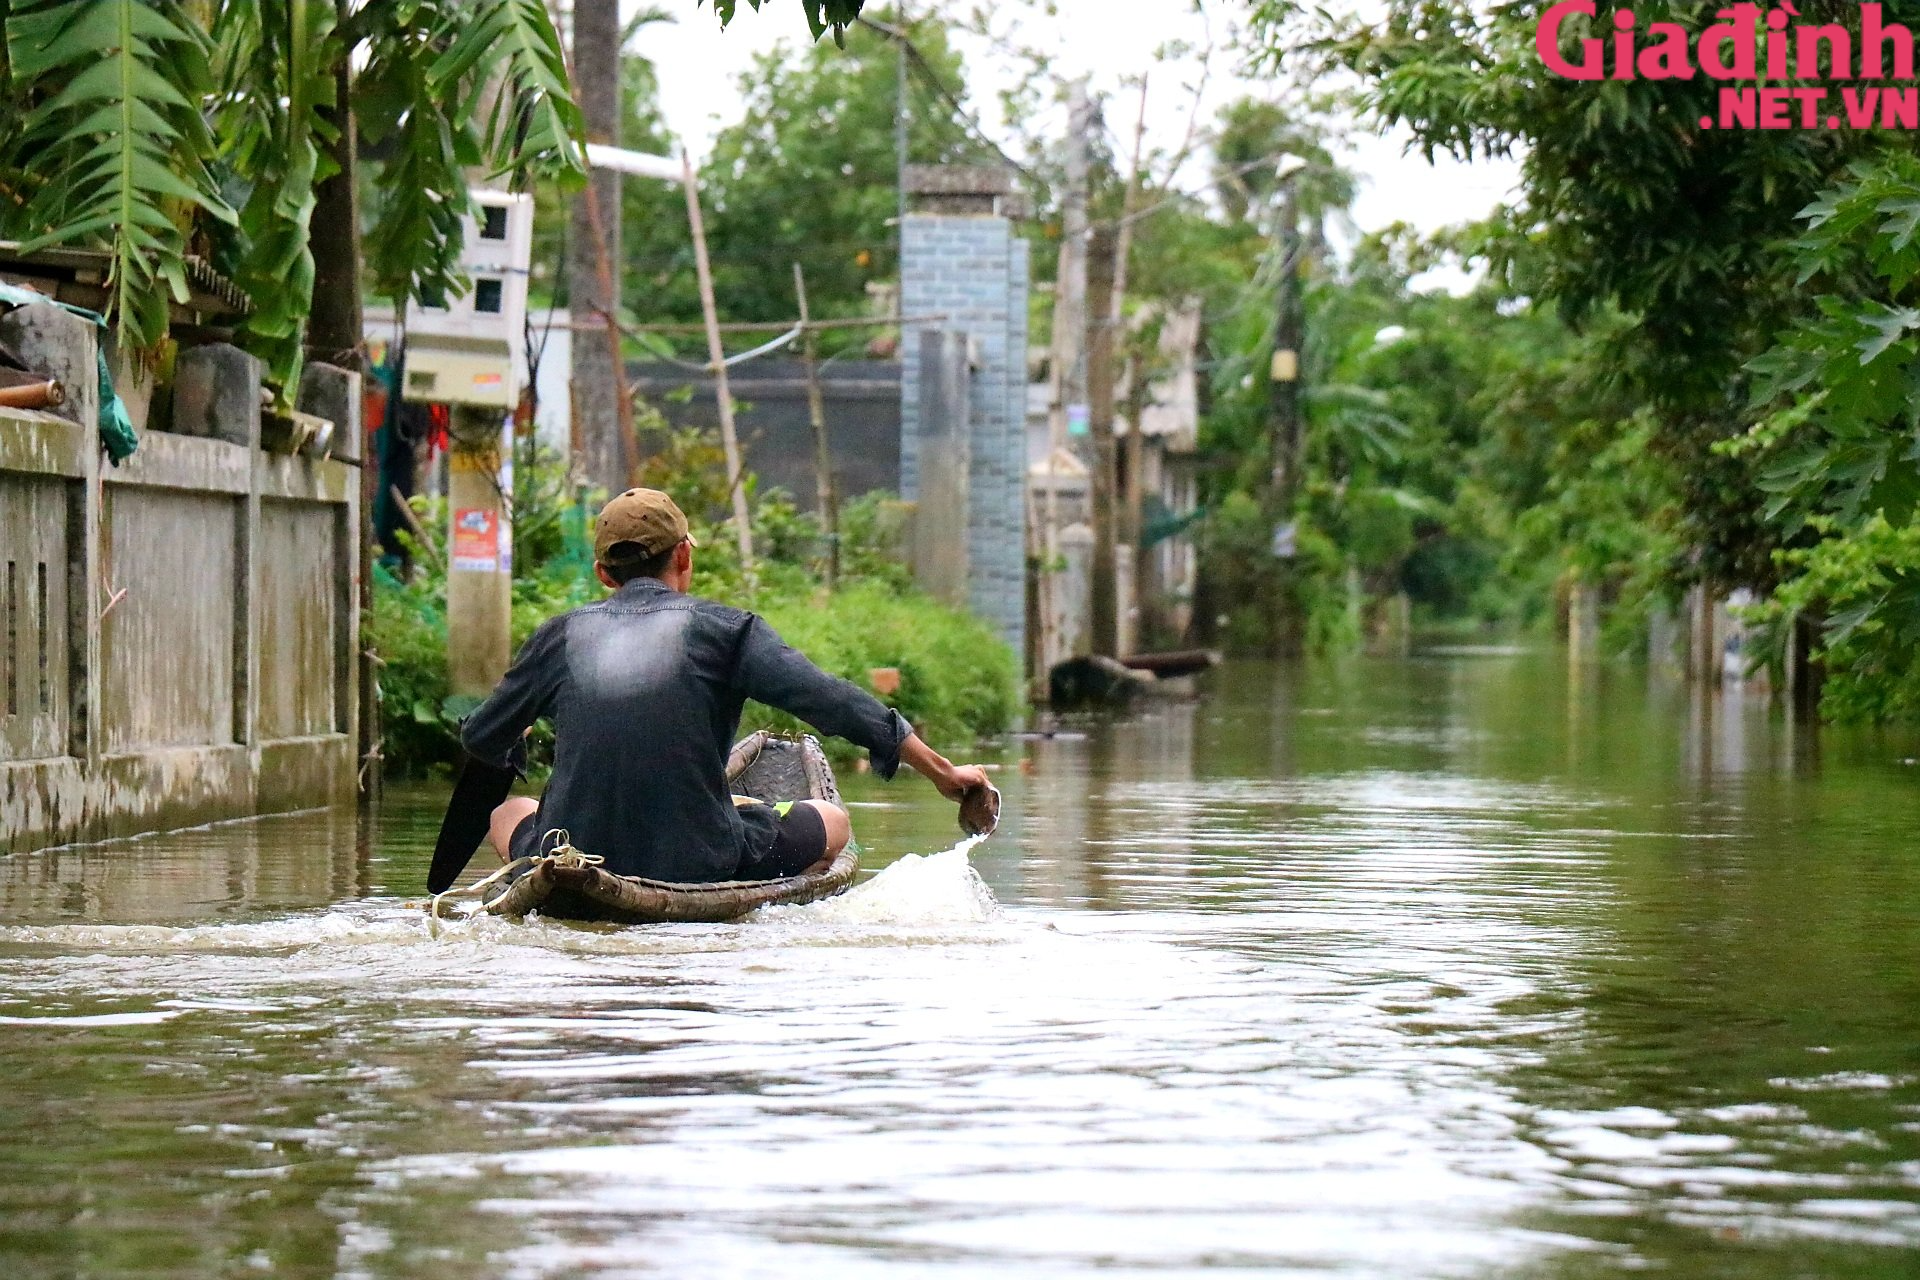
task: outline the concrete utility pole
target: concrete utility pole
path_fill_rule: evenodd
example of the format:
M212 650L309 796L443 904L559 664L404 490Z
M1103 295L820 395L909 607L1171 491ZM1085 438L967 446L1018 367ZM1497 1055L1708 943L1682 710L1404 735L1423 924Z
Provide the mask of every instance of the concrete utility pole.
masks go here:
M1055 601L1060 555L1060 526L1057 493L1061 480L1055 465L1059 454L1070 449L1073 430L1085 430L1087 385L1084 346L1086 336L1087 234L1087 196L1092 110L1084 77L1068 85L1069 127L1065 153L1066 183L1063 193L1062 232L1054 288L1050 364L1048 484L1040 522L1039 548L1044 569L1039 576L1042 669L1066 655L1057 652L1056 624L1060 621Z
M1099 535L1108 541L1107 554L1118 563L1111 545L1116 542L1131 547L1129 593L1136 618L1144 624L1146 599L1145 554L1142 544L1142 471L1144 456L1142 421L1146 397L1147 361L1142 357L1133 359L1129 382L1127 432L1124 444L1124 467L1107 470L1122 513L1099 528ZM1110 368L1119 366L1123 351L1132 350L1125 324L1125 298L1130 272L1130 255L1141 185L1149 86L1143 72L1131 165L1127 178L1113 254L1111 301L1108 312L1111 334ZM1129 647L1139 649L1145 626L1135 625ZM1122 468L1127 478L1123 493L1119 492L1118 473ZM1116 622L1116 644L1128 629Z
M1090 492L1094 538L1090 590L1090 636L1092 653L1118 657L1119 637L1115 491L1116 479L1114 325L1113 316L1116 236L1105 225L1092 234L1089 261L1087 364L1089 387L1089 425L1093 447Z
M1273 644L1275 656L1296 657L1304 647L1304 624L1300 616L1295 558L1295 527L1304 461L1304 421L1301 408L1301 358L1305 320L1299 279L1303 256L1297 206L1291 182L1283 186L1278 243L1282 262L1276 304L1276 336L1270 371L1269 403L1271 471L1270 512L1274 534L1273 552L1280 565L1280 588L1273 594Z
M598 168L590 172L588 184L572 201L568 246L569 299L576 330L572 346L572 400L585 475L612 494L625 490L630 482L629 456L636 444L623 438L623 422L631 416L622 412L618 363L619 335L612 325L620 312L619 248L622 242L619 174ZM574 89L591 142L617 147L620 140L620 19L617 0L575 0L572 11L571 64Z
M1086 297L1087 287L1089 149L1094 116L1084 77L1068 85L1069 127L1065 158L1066 181L1062 196L1062 230L1055 286L1052 339L1052 369L1053 401L1049 424L1054 448L1067 447L1075 430L1085 430L1085 423L1072 411L1087 404L1087 368L1084 345L1087 325Z
M1145 488L1144 477L1145 451L1141 424L1150 401L1149 370L1146 349L1134 341L1125 344L1134 350L1129 362L1129 379L1126 411L1130 428L1125 440L1125 486L1120 498L1124 517L1121 535L1133 551L1131 563L1131 597L1137 620L1132 633L1134 651L1145 650L1150 640L1149 625L1154 619L1149 604L1154 580L1150 570L1150 557L1145 542L1144 507Z
M803 359L807 385L809 412L814 442L817 495L821 517L828 541L827 582L829 590L837 589L840 561L838 492L833 472L829 432L819 371L817 332L811 324L806 286L803 268L797 261L793 266L799 316L803 330Z
M448 464L448 506L454 522L451 532L447 594L449 687L451 694L485 698L511 662L510 625L513 533L504 493L510 437L504 410L456 405L451 410Z

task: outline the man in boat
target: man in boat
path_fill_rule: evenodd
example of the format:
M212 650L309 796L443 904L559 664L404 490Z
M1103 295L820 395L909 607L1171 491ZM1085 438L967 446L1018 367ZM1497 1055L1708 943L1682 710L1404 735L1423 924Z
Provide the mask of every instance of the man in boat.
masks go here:
M778 806L735 802L724 771L746 699L762 702L867 750L875 773L889 780L904 762L956 803L989 782L978 766L956 766L927 746L901 717L868 692L820 670L755 614L689 595L696 544L683 513L666 493L634 488L612 499L598 516L595 532L595 575L613 593L602 601L551 619L531 637L493 694L463 725L468 771L503 795L524 762L523 737L537 719L550 718L557 738L554 771L543 798L511 797L493 807L487 837L503 861L536 855L547 832L565 829L574 849L601 857L609 873L684 884L773 879L800 873L851 842L848 814L831 803L809 799ZM430 889L443 890L460 868L442 869L437 858Z

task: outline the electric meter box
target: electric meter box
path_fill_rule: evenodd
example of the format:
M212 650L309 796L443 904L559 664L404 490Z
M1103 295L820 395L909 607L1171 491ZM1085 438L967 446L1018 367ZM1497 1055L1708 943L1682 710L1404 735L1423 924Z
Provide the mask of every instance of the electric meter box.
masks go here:
M529 195L490 190L471 191L473 209L462 218L465 235L461 266L472 284L464 295L433 300L435 305L411 302L406 313L406 376L402 394L407 400L504 409L516 406L525 378L523 343L532 237L533 201Z

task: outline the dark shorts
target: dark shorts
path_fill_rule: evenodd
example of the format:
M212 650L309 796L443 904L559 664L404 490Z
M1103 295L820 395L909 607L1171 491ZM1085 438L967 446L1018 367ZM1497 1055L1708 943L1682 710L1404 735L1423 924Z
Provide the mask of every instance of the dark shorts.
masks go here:
M748 851L732 878L745 881L778 879L802 873L827 855L827 833L823 817L811 806L803 804L776 806L752 804L738 810L746 830ZM540 855L542 835L537 812L526 817L515 828L509 841L512 860Z
M540 855L551 850L543 850L540 846L544 832L538 824L539 814L537 810L523 819L514 829L509 840L509 861Z
M795 803L788 805L751 804L740 808L739 812L747 833L748 852L736 872L736 878L745 881L776 879L800 874L826 856L828 842L824 818L808 804Z

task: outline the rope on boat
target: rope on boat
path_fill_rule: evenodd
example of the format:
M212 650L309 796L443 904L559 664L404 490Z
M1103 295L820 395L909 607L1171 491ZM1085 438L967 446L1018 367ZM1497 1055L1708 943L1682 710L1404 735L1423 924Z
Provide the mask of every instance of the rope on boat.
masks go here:
M605 858L579 851L571 844L570 833L563 828L547 831L541 838L542 853L513 860L492 874L470 886L446 890L432 897L430 904L430 918L435 921L442 919L441 905L444 900L485 899L486 891L498 883L515 878L517 873L530 870L537 864L545 863L564 868L582 868L602 865Z

